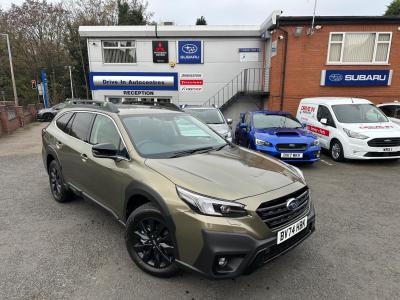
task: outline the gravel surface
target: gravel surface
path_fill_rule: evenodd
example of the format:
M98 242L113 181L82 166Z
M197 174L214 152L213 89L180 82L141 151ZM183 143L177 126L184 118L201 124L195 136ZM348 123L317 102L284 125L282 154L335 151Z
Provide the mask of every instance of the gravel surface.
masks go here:
M42 165L40 131L45 123L35 123L5 138L0 138L0 299L244 299L396 299L400 299L400 162L350 162L342 164L335 163L324 156L324 161L310 166L302 166L312 192L317 214L317 228L315 234L297 248L250 275L241 277L234 280L210 281L196 274L186 272L172 279L158 279L141 272L129 258L123 239L124 229L113 217L92 204L79 199L66 204L58 204L52 198L49 190L47 175Z

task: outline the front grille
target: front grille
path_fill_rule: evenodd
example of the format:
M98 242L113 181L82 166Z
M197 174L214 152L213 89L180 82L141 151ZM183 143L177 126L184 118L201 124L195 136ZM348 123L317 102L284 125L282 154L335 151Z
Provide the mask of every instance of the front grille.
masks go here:
M378 158L383 157L396 157L400 156L400 152L369 152L364 155L366 157L374 157Z
M371 147L395 147L400 146L400 138L398 137L394 138L379 138L373 139L367 143Z
M295 219L306 211L309 205L309 191L307 187L305 187L298 191L280 198L263 203L259 207L256 211L265 224L271 229L276 228ZM287 204L288 200L293 198L297 200L298 204L297 208L290 210L287 208Z
M307 149L307 144L299 144L291 143L289 144L277 144L276 146L277 150L284 151L290 150L297 151L303 151Z

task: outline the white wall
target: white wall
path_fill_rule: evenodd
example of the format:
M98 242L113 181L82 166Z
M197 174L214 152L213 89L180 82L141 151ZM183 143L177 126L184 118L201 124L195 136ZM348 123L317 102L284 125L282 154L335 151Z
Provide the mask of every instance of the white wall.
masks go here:
M175 68L167 64L159 64L153 63L152 54L152 42L156 38L135 38L137 47L137 64L131 65L117 65L103 64L102 59L102 55L101 38L89 38L88 41L90 70L93 72L177 72L178 74L182 72L195 73L202 73L204 82L204 90L200 92L158 91L154 94L158 96L172 96L172 101L177 104L202 104L215 94L218 90L232 79L244 69L249 68L263 68L263 51L266 42L262 41L258 38L242 38L238 37L226 38L179 38L179 40L204 40L204 64L176 64ZM260 48L259 58L257 62L240 62L239 57L239 48ZM95 100L104 100L105 96L115 96L122 95L124 91L112 90L96 90L92 93ZM169 62L177 62L176 44L177 38L160 38L160 40L169 40ZM119 39L117 38L105 38L102 40L109 39Z

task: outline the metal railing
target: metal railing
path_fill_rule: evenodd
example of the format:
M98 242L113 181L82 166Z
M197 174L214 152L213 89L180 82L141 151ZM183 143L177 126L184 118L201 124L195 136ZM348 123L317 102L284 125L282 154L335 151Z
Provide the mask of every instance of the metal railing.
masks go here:
M6 111L7 109L8 120L10 121L16 118L17 117L16 114L16 110L13 108L7 108Z
M264 82L265 68L247 68L249 69L244 69L218 91L214 96L210 97L207 101L202 104L206 106L215 105L219 107L223 106L225 104L240 93L258 93L264 91Z

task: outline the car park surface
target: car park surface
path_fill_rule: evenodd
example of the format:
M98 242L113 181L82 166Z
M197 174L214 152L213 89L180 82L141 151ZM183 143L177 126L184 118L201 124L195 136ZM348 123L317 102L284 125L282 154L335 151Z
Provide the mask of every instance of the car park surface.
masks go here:
M319 164L311 166L301 166L310 187L318 216L317 229L313 236L297 248L248 276L243 276L233 280L211 281L195 274L186 272L172 279L157 279L141 272L130 259L125 247L123 236L123 228L112 216L90 203L79 199L65 205L53 201L48 185L48 180L40 158L40 130L45 124L33 124L8 137L0 138L0 206L0 299L26 298L43 299L133 299L244 299L297 299L302 298L323 299L398 299L400 295L400 263L399 250L400 238L398 229L400 225L398 189L400 162L386 161L350 161L344 164L337 163L324 156Z

